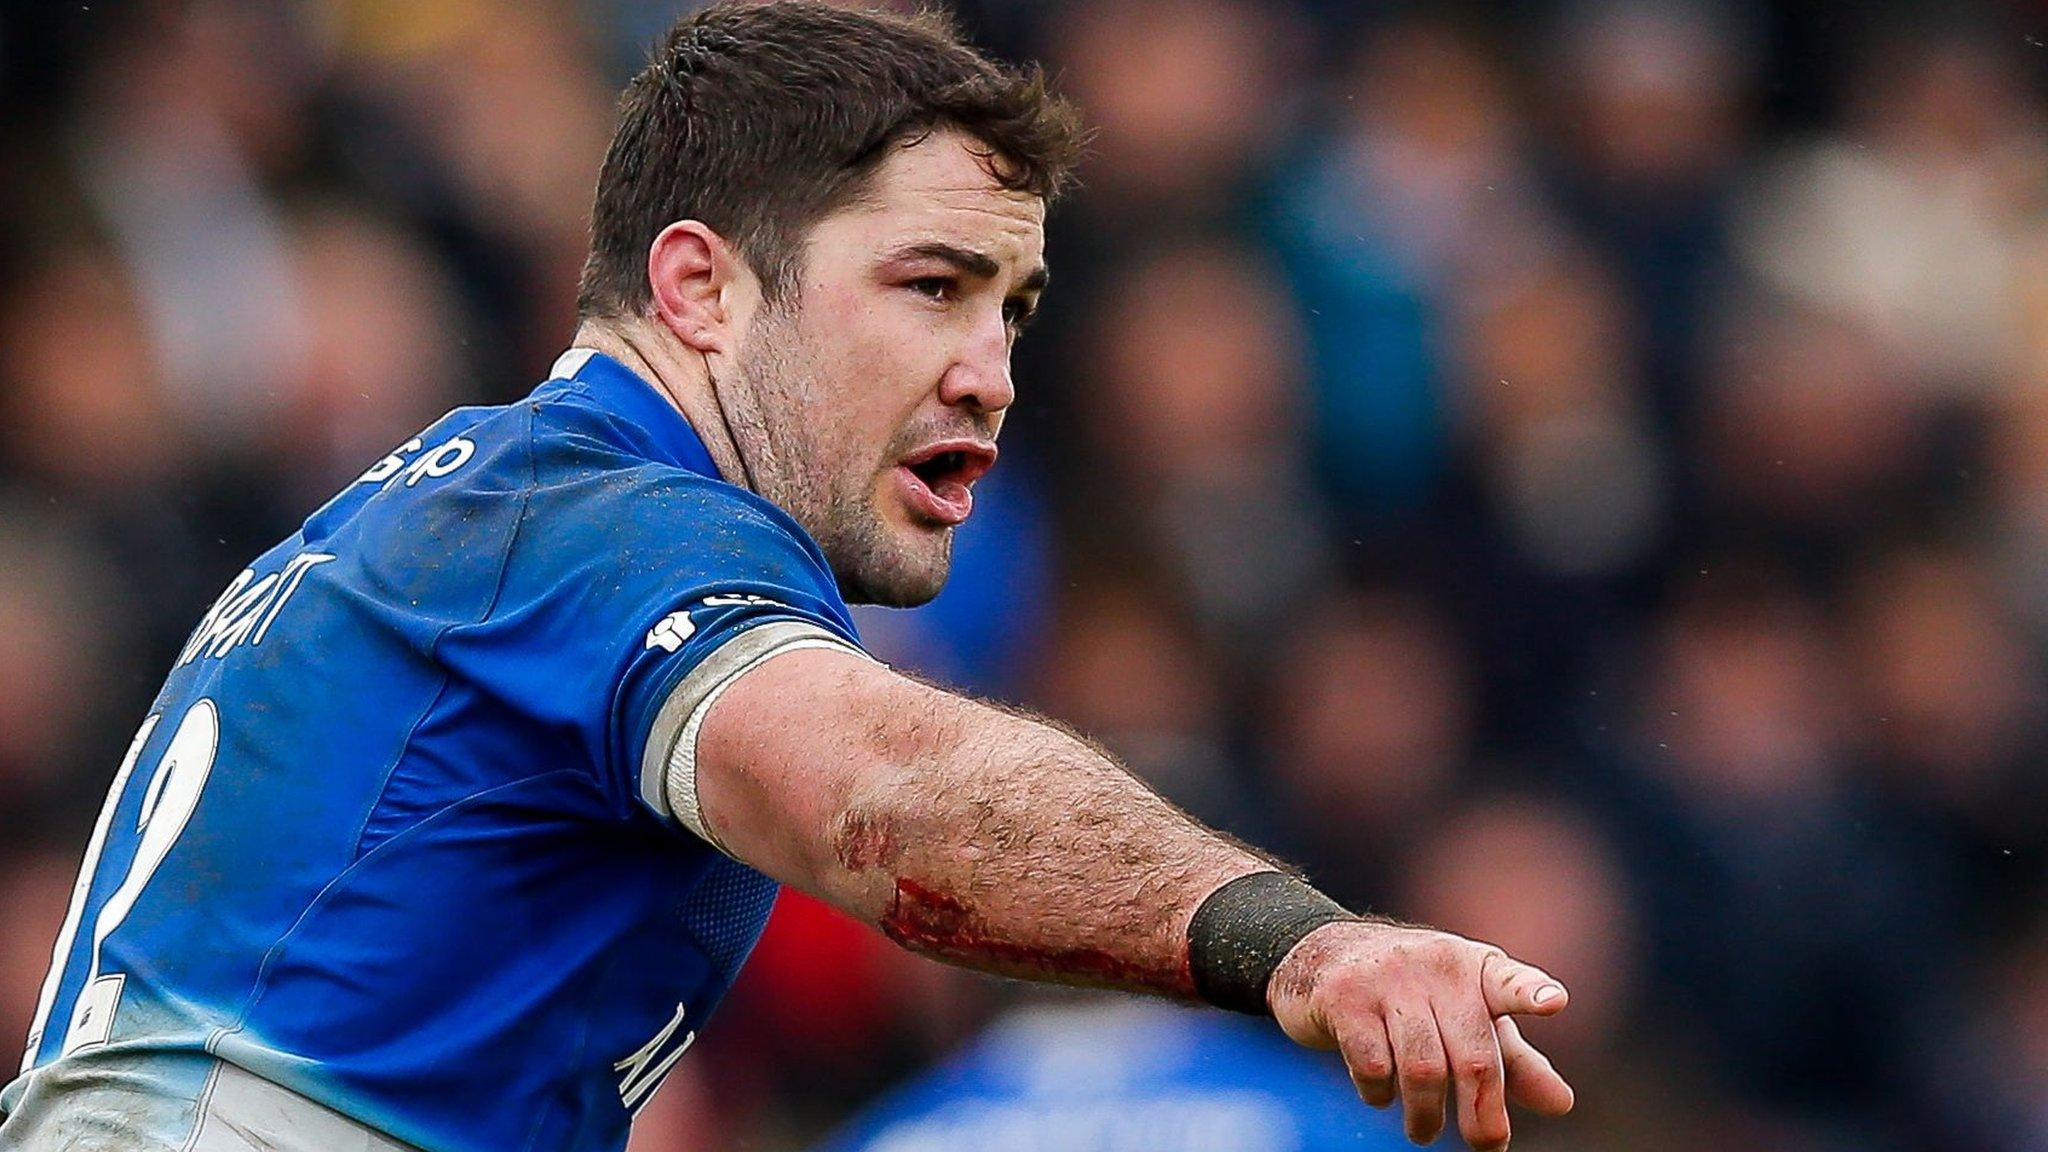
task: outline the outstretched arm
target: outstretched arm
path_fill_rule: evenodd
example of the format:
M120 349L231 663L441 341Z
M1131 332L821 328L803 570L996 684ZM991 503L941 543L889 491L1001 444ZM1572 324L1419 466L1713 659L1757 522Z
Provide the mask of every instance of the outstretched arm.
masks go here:
M1228 905L1262 886L1240 878L1276 870L1273 862L1195 823L1082 739L1051 724L941 691L842 650L804 650L776 656L735 679L707 709L696 737L694 778L669 784L689 788L704 829L731 855L867 920L907 947L974 968L1033 979L1110 986L1193 999L1214 985L1203 948L1190 949L1190 927L1216 951L1267 930ZM1544 1113L1567 1110L1571 1092L1507 1019L1511 1014L1549 1014L1564 1006L1564 990L1543 973L1477 941L1382 921L1347 918L1280 941L1276 966L1254 973L1284 1031L1302 1044L1341 1051L1364 1098L1379 1105L1403 1098L1411 1137L1424 1142L1439 1132L1454 1084L1461 1132L1477 1148L1500 1147L1508 1140L1507 1096ZM1196 912L1234 880L1219 904Z

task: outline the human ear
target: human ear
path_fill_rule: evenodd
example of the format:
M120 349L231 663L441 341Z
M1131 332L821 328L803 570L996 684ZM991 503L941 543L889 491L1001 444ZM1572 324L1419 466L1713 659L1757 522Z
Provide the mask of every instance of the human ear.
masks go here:
M648 252L648 274L655 313L684 345L704 354L730 354L737 346L742 316L736 315L736 305L752 275L733 248L713 230L697 220L683 220L668 224L654 240Z

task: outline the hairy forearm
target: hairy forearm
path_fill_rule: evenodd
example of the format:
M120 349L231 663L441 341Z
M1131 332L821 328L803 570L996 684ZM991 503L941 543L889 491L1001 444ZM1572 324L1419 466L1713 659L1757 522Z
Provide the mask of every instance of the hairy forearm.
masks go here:
M1566 1004L1563 986L1494 947L1434 930L1350 916L1304 883L1266 875L1272 863L1198 826L1082 740L1049 724L946 694L846 652L817 650L781 655L736 680L707 718L696 746L695 796L706 832L735 856L871 921L904 945L957 963L1024 977L1196 996L1189 958L1190 921L1195 921L1201 999L1248 1011L1270 1010L1284 1032L1304 1045L1339 1050L1361 1095L1378 1105L1402 1098L1411 1139L1433 1141L1453 1100L1459 1131L1474 1148L1503 1149L1510 1135L1507 1099L1553 1116L1572 1108L1571 1089L1517 1030L1512 1015L1551 1015Z
M948 960L1012 974L1191 994L1186 958L1186 924L1203 897L1227 880L1264 865L1257 858L1195 824L1098 750L1054 726L956 698L930 700L928 721L893 759L900 767L856 790L832 834L842 882L887 933L901 944Z
M798 884L876 925L904 946L960 964L1017 976L1192 995L1185 930L1196 906L1222 883L1272 864L1192 821L1087 742L1050 724L897 678L886 686L822 695L822 707L845 706L859 714L816 716L817 731L838 732L837 745L802 777L803 788L781 780L780 793L805 798L794 806L774 804L777 779L754 780L749 804L732 804L732 829L768 850ZM780 811L781 827L742 827L764 811Z

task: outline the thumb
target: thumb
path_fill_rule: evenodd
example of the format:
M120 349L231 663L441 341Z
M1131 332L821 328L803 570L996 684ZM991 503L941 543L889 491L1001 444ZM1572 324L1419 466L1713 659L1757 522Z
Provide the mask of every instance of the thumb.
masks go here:
M1482 966L1481 979L1490 1013L1496 1016L1513 1014L1547 1016L1560 1012L1568 1004L1569 994L1561 983L1540 968L1515 960L1500 951L1488 955Z

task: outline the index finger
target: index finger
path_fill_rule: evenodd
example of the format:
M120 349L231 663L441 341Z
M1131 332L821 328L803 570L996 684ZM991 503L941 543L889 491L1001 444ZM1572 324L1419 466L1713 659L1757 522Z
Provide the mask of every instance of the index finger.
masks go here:
M1542 970L1496 951L1489 953L1482 963L1481 978L1489 1014L1496 1016L1518 1014L1548 1016L1563 1010L1570 997L1561 983Z

